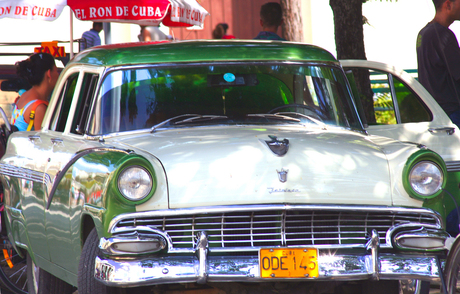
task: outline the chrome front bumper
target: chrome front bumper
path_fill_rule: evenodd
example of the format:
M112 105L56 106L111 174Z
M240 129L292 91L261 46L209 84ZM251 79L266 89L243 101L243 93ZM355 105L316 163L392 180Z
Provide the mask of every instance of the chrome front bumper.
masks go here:
M259 258L252 256L217 256L209 255L208 241L206 232L201 232L198 236L198 241L195 251L195 255L177 255L165 257L148 257L141 259L113 259L96 257L95 268L95 278L107 285L114 286L134 287L144 285L193 282L203 284L207 282L259 282L286 281L286 278L262 278L260 274ZM318 264L319 274L318 278L289 278L288 280L353 280L379 279L398 280L417 280L440 281L439 259L434 255L396 254L380 253L379 235L374 229L364 251L361 249L362 254L348 253L339 253L342 251L327 249L318 249Z
M132 287L144 285L190 282L204 283L209 282L268 282L286 280L273 278L268 279L260 277L259 262L257 257L237 257L233 256L223 257L207 256L205 263L196 256L172 256L171 257L147 258L139 260L117 260L96 258L95 277L104 284L111 286L119 286ZM376 272L372 255L336 255L320 250L318 258L319 270L319 277L314 279L305 278L301 280L362 280L376 277L383 279L406 280L411 279L435 281L439 281L439 275L440 271L438 267L436 257L404 255L381 254L378 258L378 272Z

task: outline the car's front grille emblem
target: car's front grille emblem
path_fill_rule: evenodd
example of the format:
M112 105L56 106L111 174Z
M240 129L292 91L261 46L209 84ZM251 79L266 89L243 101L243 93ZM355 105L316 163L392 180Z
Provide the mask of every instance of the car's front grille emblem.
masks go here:
M282 167L281 171L277 170L279 180L283 183L287 181L287 177L288 173L289 170L284 170Z
M278 140L279 139L275 136L269 135L270 141L265 141L265 142L272 152L279 156L283 156L288 152L289 146L289 141L288 139Z

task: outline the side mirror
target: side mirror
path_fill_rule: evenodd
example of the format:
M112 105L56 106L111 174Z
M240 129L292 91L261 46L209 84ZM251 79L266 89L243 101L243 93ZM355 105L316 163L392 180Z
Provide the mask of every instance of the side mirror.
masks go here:
M2 92L3 91L8 91L17 92L22 89L27 90L29 90L31 87L29 83L25 80L20 78L13 78L15 79L10 79L2 81L0 87Z

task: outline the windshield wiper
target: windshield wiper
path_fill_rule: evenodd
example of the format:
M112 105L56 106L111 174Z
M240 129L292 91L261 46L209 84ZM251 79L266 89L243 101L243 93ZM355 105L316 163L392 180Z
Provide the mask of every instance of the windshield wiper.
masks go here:
M180 124L192 122L199 120L201 121L206 120L221 119L228 118L227 116L215 115L200 115L200 116L188 118L189 119L184 119L173 124Z
M227 118L226 116L212 115L189 114L182 114L184 115L179 115L168 119L154 126L150 129L150 132L154 134L155 130L175 120L180 120L174 123L174 124L178 124L190 122L199 119L206 119ZM186 119L181 119L181 118L185 118Z
M311 116L300 113L294 112L279 112L281 113L276 113L284 116L288 116L292 115L297 117L306 118L314 123L315 123L320 126L324 129L327 129L327 125L321 121Z
M300 119L294 118L289 116L277 114L247 114L248 117L259 117L273 119L284 120L296 122L300 122Z

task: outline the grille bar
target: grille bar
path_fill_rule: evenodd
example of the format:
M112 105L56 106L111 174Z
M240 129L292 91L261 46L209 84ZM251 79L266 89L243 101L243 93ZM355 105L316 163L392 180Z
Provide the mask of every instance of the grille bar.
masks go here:
M222 208L217 213L211 210L194 214L189 210L184 210L184 215L178 215L179 209L173 214L168 215L172 210L165 210L164 216L157 212L151 214L145 213L140 213L123 216L117 221L113 223L112 233L136 229L136 226L145 226L165 231L170 237L174 248L192 249L196 244L196 232L207 231L210 248L232 248L274 246L307 246L311 245L320 246L329 245L348 246L364 246L369 238L370 230L377 230L382 245L392 246L386 243L386 236L389 231L396 226L407 224L441 228L441 220L434 212L424 209L401 209L389 208L362 210L355 207L336 209L314 209L315 207L302 206L298 209L294 206L280 206L282 209L268 209L264 210L254 209L235 211L229 207L227 212Z

